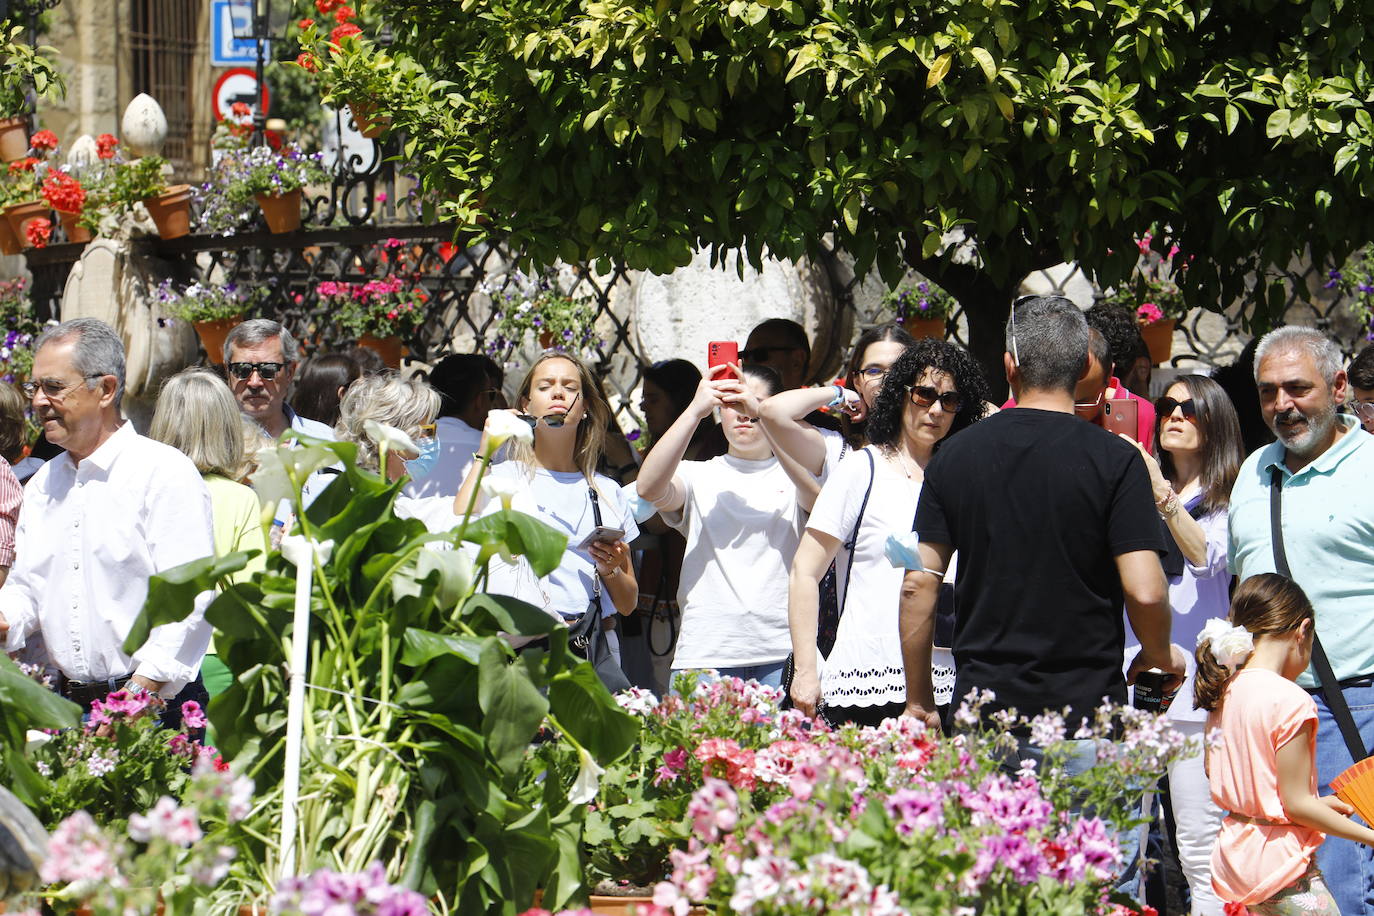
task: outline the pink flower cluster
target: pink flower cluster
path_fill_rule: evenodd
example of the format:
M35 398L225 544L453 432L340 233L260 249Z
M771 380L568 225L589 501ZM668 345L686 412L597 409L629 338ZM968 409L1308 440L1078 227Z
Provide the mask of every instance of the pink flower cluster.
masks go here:
M94 700L91 705L88 729L93 730L101 725L113 723L125 719L132 719L144 713L149 707L162 705L162 701L153 695L144 693L132 694L125 690L117 690L109 694L104 701Z
M288 878L280 883L268 911L275 916L377 916L429 916L425 898L415 891L387 883L384 866L375 862L362 872L355 874L344 874L322 869L304 878Z
M193 808L179 806L175 800L168 796L163 796L147 814L134 814L129 818L128 831L131 838L138 842L149 843L155 838L164 838L175 845L189 847L204 837L199 825L197 812Z
M1138 320L1147 324L1151 324L1163 319L1164 315L1163 311L1155 303L1147 302L1142 304L1137 308L1136 315Z
M703 773L709 776L713 775L726 779L730 785L743 789L753 789L758 782L754 772L755 751L741 747L734 739L711 738L704 741L696 748L694 755L703 765Z
M875 886L865 867L830 853L819 853L809 857L801 865L789 859L764 855L744 862L730 902L732 911L748 916L759 907L771 912L790 907L803 911L870 916L894 916L907 913L896 894L881 885Z
M118 853L87 812L79 810L62 821L48 839L48 855L40 867L40 878L45 884L68 883L92 886L105 885L116 887L125 887L125 879L117 867Z
M317 285L316 292L321 298L336 297L347 297L366 302L377 300L385 296L401 292L407 286L399 276L390 278L372 279L360 284L351 284L347 282L323 281Z
M692 796L687 808L687 815L692 821L695 834L703 843L716 843L725 835L734 831L739 822L739 798L731 786L722 780L706 777L704 786Z

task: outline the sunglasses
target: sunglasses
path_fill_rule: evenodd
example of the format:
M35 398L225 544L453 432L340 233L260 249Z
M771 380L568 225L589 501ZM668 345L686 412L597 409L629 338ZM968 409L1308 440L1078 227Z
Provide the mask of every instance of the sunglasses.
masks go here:
M286 364L282 362L230 362L227 367L228 372L239 380L248 380L255 371L263 381L271 381L285 368Z
M1155 404L1157 418L1161 420L1172 415L1177 407L1182 409L1184 419L1191 421L1196 421L1197 413L1195 400L1191 398L1181 401L1168 397L1161 397Z
M956 391L949 391L942 393L933 387L922 385L906 386L911 402L917 406L925 408L929 407L938 400L942 408L948 413L957 413L962 405L962 395Z
M574 397L567 410L561 414L552 414L541 417L536 417L521 413L520 418L530 426L533 431L539 423L543 423L547 428L556 429L561 428L566 425L568 416L580 397L580 391Z

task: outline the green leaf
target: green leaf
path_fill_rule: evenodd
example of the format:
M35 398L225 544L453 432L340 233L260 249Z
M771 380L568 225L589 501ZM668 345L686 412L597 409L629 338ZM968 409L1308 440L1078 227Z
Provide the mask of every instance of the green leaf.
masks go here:
M842 213L845 226L851 234L857 233L861 203L861 197L855 192L847 198L843 206Z
M488 751L502 771L511 776L518 775L526 748L536 733L549 707L548 702L531 681L524 665L511 662L502 647L492 642L482 651L479 673L479 705L483 713L482 731L488 745Z
M401 663L413 667L418 667L441 655L455 655L473 664L478 664L485 644L485 640L464 636L436 633L409 626L403 633L403 648Z
M505 547L513 554L524 556L529 562L536 576L545 577L560 565L567 546L567 537L543 521L519 511L502 509L469 523L464 534L464 540L493 548Z
M492 593L478 593L469 597L463 606L461 617L475 616L484 617L499 631L521 636L538 636L547 635L560 625L554 618L539 608L513 597Z
M23 673L7 654L0 653L0 707L3 711L3 717L17 717L26 728L45 729L60 729L74 727L79 724L83 709L41 685Z
M1287 134L1292 114L1290 109L1277 109L1271 113L1266 122L1266 136L1271 139L1281 137Z
M639 735L639 721L633 716L623 711L601 681L590 664L582 661L570 671L561 672L549 683L549 701L551 709L561 725L603 765L620 757L634 744Z
M970 53L983 71L985 77L989 83L993 82L996 78L997 72L997 66L991 54L986 50L980 47L974 47L970 49Z
M220 578L242 570L251 558L257 556L261 551L238 551L221 558L208 557L186 563L150 577L144 607L134 622L122 646L124 652L131 656L144 645L152 629L160 625L182 621L194 610L195 599L203 592L213 589Z
M949 71L952 59L952 52L945 52L936 59L930 69L926 81L926 89L933 88L941 83Z
M1228 135L1232 134L1238 125L1240 114L1240 110L1238 106L1228 104L1225 113L1225 119L1226 131Z

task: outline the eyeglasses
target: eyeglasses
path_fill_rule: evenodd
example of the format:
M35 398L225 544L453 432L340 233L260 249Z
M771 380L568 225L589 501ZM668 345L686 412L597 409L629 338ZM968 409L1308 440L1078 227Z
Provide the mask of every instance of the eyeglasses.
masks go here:
M1349 403L1349 407L1354 414L1363 422L1374 422L1374 403L1356 400Z
M962 395L956 391L940 392L933 387L922 385L906 386L912 403L920 407L926 408L931 406L938 400L943 410L952 413L957 413L962 405Z
M792 346L760 346L739 351L740 362L761 363L767 362L770 354L775 351L788 352L800 351L802 347Z
M417 430L417 438L424 439L430 439L435 437L437 432L437 424L430 423L419 426Z
M256 370L262 381L272 381L278 373L285 368L286 363L280 362L230 362L227 367L229 373L239 380L248 380Z
M1076 411L1096 411L1101 407L1105 397L1105 388L1100 390L1095 400L1091 402L1075 402L1074 407Z
M858 375L868 380L873 381L883 379L888 374L889 369L876 366L868 366L858 370Z
M54 379L44 379L37 381L28 381L21 383L20 387L26 397L31 399L41 390L47 400L53 402L60 401L72 390L86 380L103 378L104 374L85 374L78 382L67 383Z
M1162 397L1155 403L1156 415L1161 420L1172 415L1177 408L1181 408L1185 420L1196 421L1197 413L1195 400L1191 398L1181 401L1168 397Z

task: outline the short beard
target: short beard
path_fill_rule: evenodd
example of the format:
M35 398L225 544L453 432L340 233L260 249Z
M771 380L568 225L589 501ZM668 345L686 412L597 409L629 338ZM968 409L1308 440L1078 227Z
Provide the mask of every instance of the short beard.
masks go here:
M1308 415L1303 415L1307 422L1307 432L1291 440L1287 439L1280 430L1277 417L1273 430L1276 436L1288 451L1298 458L1305 459L1310 457L1322 446L1326 444L1337 423L1337 412L1334 402L1326 408Z

